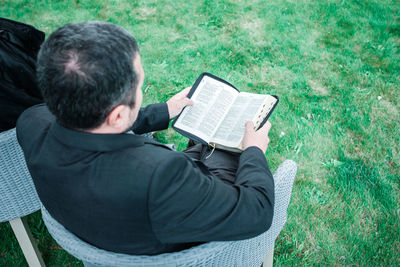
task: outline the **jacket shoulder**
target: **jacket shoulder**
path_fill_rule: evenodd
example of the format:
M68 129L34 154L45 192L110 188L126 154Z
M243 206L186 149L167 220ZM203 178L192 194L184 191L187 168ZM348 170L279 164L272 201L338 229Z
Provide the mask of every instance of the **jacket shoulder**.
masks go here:
M44 104L40 104L29 108L23 112L17 121L16 127L17 139L24 151L28 148L30 144L36 141L42 135L46 132L50 126L52 122L54 122L55 118Z

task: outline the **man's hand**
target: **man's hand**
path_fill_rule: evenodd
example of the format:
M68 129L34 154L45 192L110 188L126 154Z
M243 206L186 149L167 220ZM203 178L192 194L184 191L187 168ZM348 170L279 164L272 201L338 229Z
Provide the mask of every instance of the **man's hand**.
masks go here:
M190 106L194 103L191 99L187 98L187 96L191 88L192 87L188 87L175 95L169 99L166 103L167 103L170 120L179 115L182 110L185 106Z
M254 130L254 126L253 122L249 121L247 121L245 127L245 132L244 137L242 142L243 148L244 149L253 146L259 147L263 152L265 154L268 146L269 140L268 134L271 127L271 124L268 120L263 126L263 127L256 131Z

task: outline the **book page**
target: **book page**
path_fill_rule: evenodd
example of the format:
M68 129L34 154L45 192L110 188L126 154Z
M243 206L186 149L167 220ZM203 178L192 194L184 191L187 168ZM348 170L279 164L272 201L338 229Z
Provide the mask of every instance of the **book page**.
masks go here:
M224 146L233 147L239 147L243 137L245 129L245 123L248 121L254 121L263 108L263 104L268 97L268 95L250 94L252 93L241 92L238 96L215 134L210 141Z
M175 124L176 127L191 133L208 142L215 132L227 112L239 93L234 89L227 85L208 76L204 76L196 90L191 98L194 102L194 105L186 107Z

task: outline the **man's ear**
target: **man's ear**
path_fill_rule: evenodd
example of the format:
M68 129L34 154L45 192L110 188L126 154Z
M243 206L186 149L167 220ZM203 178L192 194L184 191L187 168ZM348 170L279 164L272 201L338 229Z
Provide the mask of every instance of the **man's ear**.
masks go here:
M105 121L107 126L116 129L122 129L126 128L127 120L129 120L129 109L127 105L119 105L112 109L112 110L107 117Z

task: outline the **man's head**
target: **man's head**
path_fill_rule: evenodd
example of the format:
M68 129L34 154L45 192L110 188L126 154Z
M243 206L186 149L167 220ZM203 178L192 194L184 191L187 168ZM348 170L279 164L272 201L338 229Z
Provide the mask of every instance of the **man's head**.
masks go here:
M56 117L59 123L68 128L83 130L93 130L107 123L115 123L111 119L118 119L120 115L127 116L134 121L141 103L141 88L144 78L143 70L141 65L137 42L127 31L113 24L101 22L82 22L84 23L68 24L58 29L50 35L43 45L38 55L37 72L38 82L45 101L50 110ZM130 125L124 120L125 125L117 125L128 129Z

